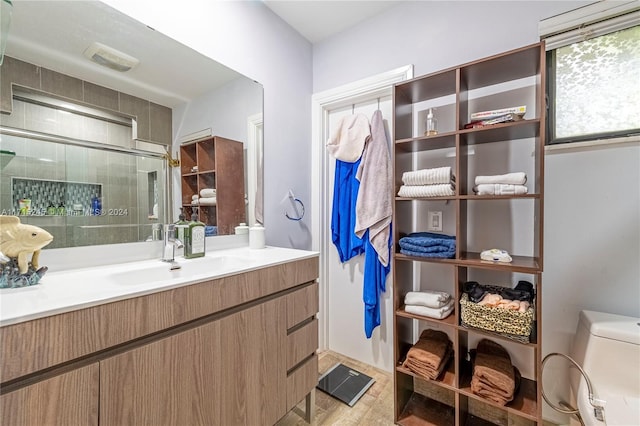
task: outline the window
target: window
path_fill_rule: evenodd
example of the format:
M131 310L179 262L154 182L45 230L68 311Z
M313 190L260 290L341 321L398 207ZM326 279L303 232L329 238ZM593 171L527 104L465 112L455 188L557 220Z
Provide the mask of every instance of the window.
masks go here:
M633 11L616 17L588 24L583 23L570 31L563 31L547 39L547 59L548 131L547 144L553 144L628 136L640 133L640 12Z

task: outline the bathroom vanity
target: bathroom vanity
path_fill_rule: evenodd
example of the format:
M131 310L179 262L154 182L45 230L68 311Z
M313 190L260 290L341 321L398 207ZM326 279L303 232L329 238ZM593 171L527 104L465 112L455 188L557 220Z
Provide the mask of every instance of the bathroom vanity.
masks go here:
M183 267L175 272L158 260L152 260L47 274L38 286L5 290L1 295L0 340L2 344L0 370L0 415L2 424L21 425L47 424L70 425L272 425L307 395L307 403L317 382L318 310L318 253L269 247L263 250L237 249L210 252L202 259L180 261Z

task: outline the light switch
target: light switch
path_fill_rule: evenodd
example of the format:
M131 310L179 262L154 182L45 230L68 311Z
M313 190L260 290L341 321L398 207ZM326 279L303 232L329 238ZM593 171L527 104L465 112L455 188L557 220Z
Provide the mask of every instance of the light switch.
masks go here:
M442 211L429 211L428 214L428 225L427 227L428 231L442 231L443 227L442 220Z

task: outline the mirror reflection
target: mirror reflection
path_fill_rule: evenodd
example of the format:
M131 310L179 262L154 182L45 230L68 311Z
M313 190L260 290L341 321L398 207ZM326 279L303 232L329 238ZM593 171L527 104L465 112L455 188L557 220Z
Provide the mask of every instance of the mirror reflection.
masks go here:
M180 208L188 216L193 213L206 224L210 235L230 235L241 222L262 222L262 86L219 64L101 3L100 2L13 2L12 20L1 70L0 133L0 209L3 214L19 214L23 223L31 223L50 231L55 237L49 248L142 241L153 239L159 224L177 221ZM85 53L96 41L139 62L124 72L107 67L92 61Z

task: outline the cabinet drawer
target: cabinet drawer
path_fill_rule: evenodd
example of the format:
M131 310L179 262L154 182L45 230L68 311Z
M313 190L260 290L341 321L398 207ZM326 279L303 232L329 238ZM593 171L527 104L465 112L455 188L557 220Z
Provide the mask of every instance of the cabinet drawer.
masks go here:
M287 371L315 352L318 347L318 320L315 319L294 331L287 336Z
M286 296L287 312L287 330L316 314L319 310L318 291L318 283L314 282L313 284L296 291Z
M287 379L286 395L287 401L287 410L292 408L314 389L318 382L318 358L315 353L312 357L293 371L288 374Z

